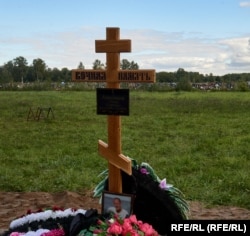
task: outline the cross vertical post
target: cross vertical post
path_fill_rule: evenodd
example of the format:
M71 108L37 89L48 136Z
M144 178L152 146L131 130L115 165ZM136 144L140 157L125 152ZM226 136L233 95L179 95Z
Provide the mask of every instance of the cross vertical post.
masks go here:
M108 142L109 148L118 154L122 153L121 152L121 116L109 115L107 116L108 124ZM108 164L109 166L109 191L118 192L118 193L122 193L122 180L121 173L120 169L119 169L109 162ZM107 71L107 78L112 78L114 79L117 75L117 71L119 70L120 64L120 53L115 52L117 53L107 53L106 55ZM119 33L117 30L113 29L107 29L107 40L119 40ZM107 79L107 88L120 88L120 84L117 82L109 82L109 79Z
M107 84L107 88L120 89L120 84L117 78L120 67L120 51L131 51L131 44L130 40L120 40L120 33L119 28L106 28L106 40L96 40L96 52L106 52L106 61L107 67L106 72ZM107 115L108 131L108 148L118 159L121 152L121 117L114 115ZM109 167L109 191L120 193L122 193L122 181L121 170L111 162L109 161L108 165ZM102 141L99 141L99 153L105 157L105 150L103 154L101 151L104 145ZM131 170L131 162L128 160L124 160L129 164Z

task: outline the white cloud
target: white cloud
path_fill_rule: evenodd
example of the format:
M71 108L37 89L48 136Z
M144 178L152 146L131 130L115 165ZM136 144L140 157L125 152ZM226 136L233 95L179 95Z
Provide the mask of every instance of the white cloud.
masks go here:
M120 30L121 39L131 39L132 43L132 53L121 53L121 59L127 58L130 61L135 61L141 69L156 69L156 71L177 71L179 67L189 71L194 71L206 74L222 75L229 73L237 73L250 72L250 33L248 37L217 39L210 38L205 35L200 33L174 32L164 32L152 30ZM30 35L24 38L0 39L0 49L2 58L6 58L6 48L8 52L8 57L12 56L11 60L18 56L24 56L31 65L33 59L38 58L43 59L50 68L56 67L60 69L64 67L71 69L76 68L80 61L82 61L86 69L91 69L95 59L100 59L104 64L106 60L105 53L95 53L95 39L106 39L106 33L105 29L95 28L86 28L86 27L74 31L57 33ZM2 64L8 60L0 62Z
M133 36L135 44L134 48L135 53L132 53L136 59L141 68L145 68L148 67L163 71L175 71L179 68L182 68L188 71L196 71L205 74L211 73L216 74L236 73L249 72L250 70L249 38L245 37L228 39L211 39L201 34L173 33L168 34L159 32L152 32L151 37L148 37L140 32L139 37L134 31ZM144 47L145 49L150 47L155 49L151 50L151 54L147 53L143 54Z
M250 1L242 1L244 2L240 2L240 5L239 3L240 7L250 7Z
M236 38L223 40L221 43L224 43L222 44L227 45L228 51L229 52L228 55L226 62L227 67L228 69L230 68L239 71L250 71L250 48L249 43L250 37L244 37L242 38Z

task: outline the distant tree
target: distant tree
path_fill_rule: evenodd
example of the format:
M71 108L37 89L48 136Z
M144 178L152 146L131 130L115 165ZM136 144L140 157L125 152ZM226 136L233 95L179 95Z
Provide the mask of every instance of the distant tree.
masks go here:
M10 61L8 62L1 67L1 71L0 82L3 83L12 83L14 80L14 66L12 61Z
M20 56L16 58L13 61L14 67L14 71L15 69L16 75L15 80L18 82L19 81L23 83L25 74L26 74L28 67L28 63L26 59L24 57Z
M130 67L132 70L136 70L139 69L139 65L133 61L131 61L130 66Z
M85 69L85 68L82 62L80 62L77 68L80 69Z
M215 75L214 77L212 73L209 74L206 74L205 77L206 82L215 82Z
M129 62L127 59L123 59L120 63L120 68L123 70L135 70L139 69L139 68L138 64L133 61Z
M5 70L7 69L3 67L5 66L1 66L0 69L0 86L2 82L3 83L6 83L11 82L10 77L8 70Z
M120 68L124 70L129 69L130 65L130 63L127 59L123 59L120 63Z
M194 83L198 83L203 81L204 80L203 77L204 77L202 73L201 75L199 72L188 72L188 76L190 80L190 82Z
M67 82L71 81L71 71L67 68L62 68L61 71L61 78L62 82Z
M156 74L156 81L159 82L167 82L169 83L177 81L175 79L175 78L174 74L171 72L159 72L157 73Z
M248 73L242 73L241 75L241 79L244 81L250 81L250 74Z
M192 86L188 78L186 77L182 77L184 78L181 78L177 84L176 89L178 91L190 91L192 90Z
M60 70L58 68L54 68L49 72L50 74L50 78L52 82L57 82L62 81L62 76L60 75L62 75Z
M175 71L175 77L176 75L177 82L181 81L182 79L187 77L188 72L186 72L183 68L179 68L177 71L176 73Z
M179 68L176 73L177 84L176 89L178 92L179 90L186 91L191 91L192 89L192 87L189 76L189 73L184 70L185 69Z
M235 88L233 89L240 91L249 91L248 84L246 81L241 80L235 83Z
M52 79L52 69L48 67L46 70L46 81L50 81L51 83Z
M36 79L33 66L31 65L29 66L28 67L25 77L25 82L34 82Z
M96 59L93 64L93 69L95 70L99 70L104 69L104 65L100 60Z
M36 59L34 59L33 62L33 68L36 80L39 81L39 80L43 80L45 79L46 67L47 67L45 63L42 59L38 58Z

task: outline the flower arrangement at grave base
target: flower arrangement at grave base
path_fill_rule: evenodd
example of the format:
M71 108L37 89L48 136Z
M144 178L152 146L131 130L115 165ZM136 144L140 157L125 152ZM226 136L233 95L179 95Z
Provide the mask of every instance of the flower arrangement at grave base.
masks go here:
M157 231L150 225L141 221L137 220L135 215L132 215L124 219L119 218L117 215L99 215L96 209L85 210L81 209L69 209L63 210L64 209L46 210L42 211L41 209L35 212L28 210L26 214L16 219L11 222L9 231L6 232L2 235L9 236L83 236L90 236L94 235L96 236L113 235L154 236L158 236Z
M138 219L152 225L158 233L163 235L166 234L169 221L182 220L187 220L189 213L189 206L182 192L177 188L172 185L167 183L166 178L160 179L152 167L147 163L143 162L139 164L133 159L131 159L132 163L132 176L130 176L124 172L122 172L122 188L124 194L134 194L133 214L135 214ZM108 169L99 174L104 178L99 183L94 190L94 196L102 198L102 191L108 191Z
M117 215L112 215L114 216L109 219L104 220L98 220L97 225L90 228L94 235L102 236L111 235L142 236L158 236L157 232L151 225L147 223L143 223L142 221L138 220L137 219L135 215L132 215L124 219L119 218ZM82 235L86 235L84 231ZM78 235L81 235L81 231L80 234Z
M91 209L87 210L70 208L66 209L55 207L51 209L40 209L34 212L29 209L25 215L13 220L10 224L9 230L3 233L3 236L60 236L105 235L123 235L125 230L129 230L128 235L145 235L149 236L162 235L166 234L167 230L167 226L170 221L180 220L184 220L188 219L189 207L181 191L172 185L166 183L166 179L160 179L150 165L144 162L139 165L136 161L132 159L132 175L130 176L122 172L122 186L124 194L134 194L134 198L132 215L127 219L121 220L114 216L111 220L109 216L98 214L97 209ZM103 191L108 190L108 169L101 173L103 178L94 190L94 197L102 197Z

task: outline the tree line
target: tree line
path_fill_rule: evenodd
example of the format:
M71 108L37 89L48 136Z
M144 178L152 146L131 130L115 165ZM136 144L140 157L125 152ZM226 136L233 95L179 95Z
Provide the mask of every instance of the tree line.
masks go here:
M19 56L1 66L0 67L0 84L13 83L21 83L44 82L71 82L71 70L65 67L61 69L55 68L49 68L45 62L45 61L40 58L34 59L29 66L25 57ZM129 61L126 59L122 59L120 65L122 69L139 69L138 64L133 61ZM100 60L96 59L93 63L92 69L105 69L106 66ZM77 67L79 69L84 69L85 67L81 61Z
M213 75L212 73L208 74L202 74L198 72L190 72L186 71L182 68L180 68L175 72L158 72L156 76L158 82L163 82L176 83L185 81L185 80L190 82L191 83L210 83L208 82L215 83L227 83L243 81L250 81L250 73L236 73L221 75L223 76Z
M29 66L25 57L19 56L10 61L4 63L4 65L0 66L0 84L17 83L47 82L71 82L71 70L65 67L61 69L55 68L49 68L43 59L40 58L34 59ZM198 72L190 72L186 71L182 68L180 68L175 72L156 72L156 82L163 83L168 83L172 84L183 83L193 84L200 83L224 83L228 84L238 82L245 83L250 81L250 73L243 73L227 74L220 76L211 74L202 74ZM139 65L133 61L129 61L126 59L122 59L120 63L121 69L126 70L134 70L139 69ZM92 69L105 69L106 65L99 60L97 58L93 63ZM81 69L86 69L82 62L80 62L76 68Z

